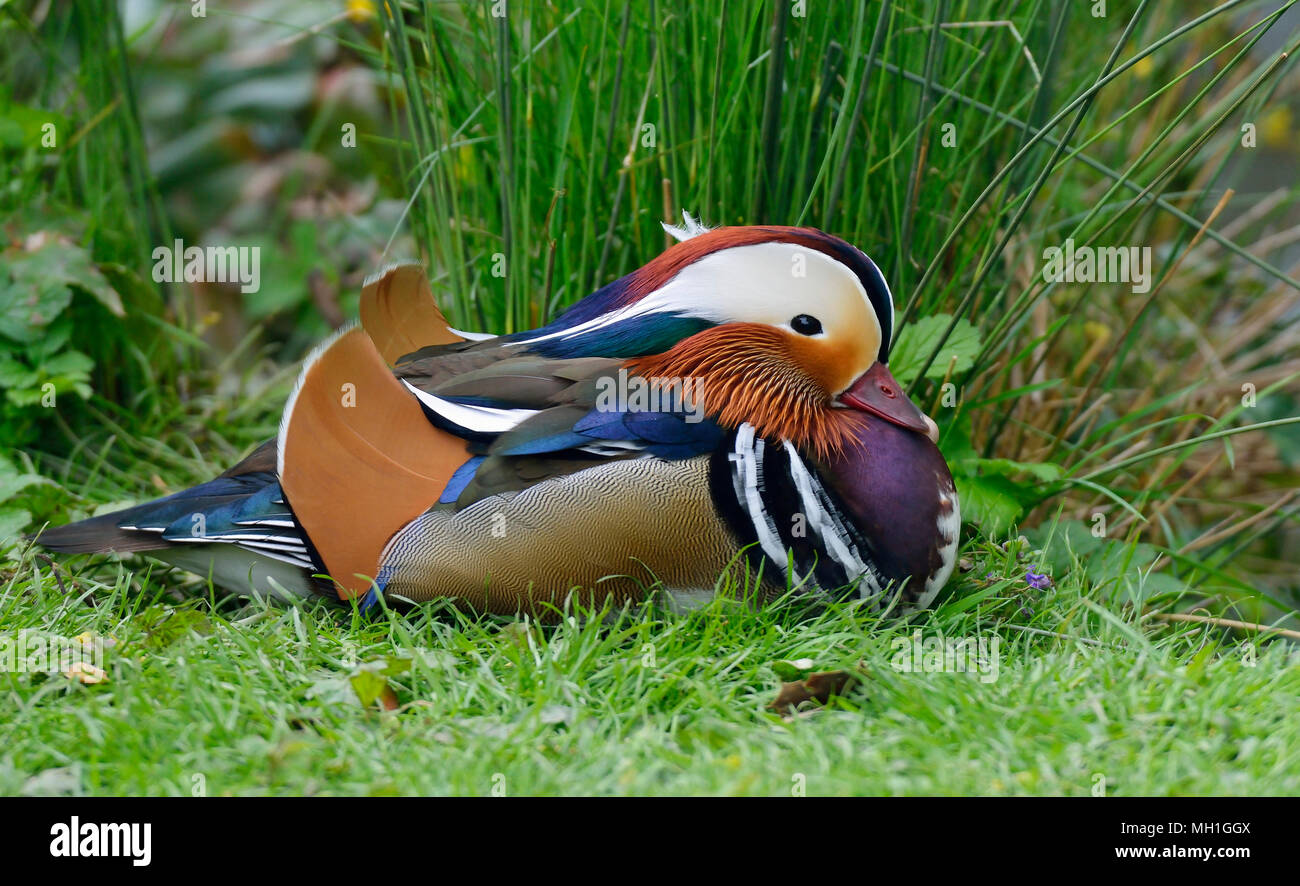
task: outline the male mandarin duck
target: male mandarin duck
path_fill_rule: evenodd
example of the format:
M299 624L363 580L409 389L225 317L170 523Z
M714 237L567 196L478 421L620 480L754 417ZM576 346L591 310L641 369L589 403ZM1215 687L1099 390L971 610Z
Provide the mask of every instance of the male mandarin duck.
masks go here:
M436 306L422 267L395 265L366 281L359 325L343 331L307 358L277 435L213 481L146 504L46 531L39 541L56 552L143 551L235 590L289 597L325 594L372 605L380 593L417 602L446 596L478 609L507 614L542 611L576 593L588 602L637 600L657 582L681 606L711 598L723 572L742 567L767 599L793 586L823 596L845 589L880 606L898 592L905 608L927 607L949 577L955 560L960 520L957 495L932 422L912 403L887 369L894 319L890 290L871 258L841 239L810 228L768 226L704 228L687 215L685 227L664 227L679 241L649 263L581 300L547 326L495 337L451 329Z

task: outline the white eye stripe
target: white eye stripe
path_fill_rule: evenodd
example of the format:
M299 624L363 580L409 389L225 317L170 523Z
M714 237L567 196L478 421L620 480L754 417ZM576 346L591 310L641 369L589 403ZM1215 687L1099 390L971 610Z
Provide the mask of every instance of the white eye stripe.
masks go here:
M670 281L637 304L653 310L671 311L720 323L749 320L789 329L792 318L804 312L818 319L825 332L827 303L800 303L792 299L791 288L792 279L810 293L855 293L865 308L869 322L883 339L882 321L857 275L844 263L822 252L792 243L769 242L728 248L706 256L685 268ZM793 277L790 272L797 260L801 273Z
M697 259L655 290L632 304L587 320L572 327L508 343L512 346L522 347L549 340L571 338L638 317L660 313L672 313L720 324L732 322L760 322L810 338L828 335L827 303L801 305L792 296L791 279L802 285L800 293L841 293L841 297L855 293L866 310L867 320L882 343L892 337L893 311L892 296L887 298L888 316L879 316L861 280L848 265L823 252L794 243L768 242L725 248ZM820 333L810 336L793 329L792 318L807 313L823 325ZM871 264L875 276L888 294L888 290L877 267ZM800 273L792 275L792 268L798 266Z

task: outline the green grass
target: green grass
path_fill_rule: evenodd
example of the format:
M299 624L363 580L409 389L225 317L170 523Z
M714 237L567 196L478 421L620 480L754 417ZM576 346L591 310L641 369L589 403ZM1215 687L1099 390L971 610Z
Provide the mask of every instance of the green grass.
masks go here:
M367 620L328 605L219 607L167 599L156 580L125 572L106 584L83 572L65 597L48 567L27 557L4 588L0 613L7 627L113 637L104 684L86 686L43 674L0 677L9 712L0 725L0 792L189 795L199 783L209 795L384 794L688 794L789 795L801 783L808 794L1090 794L1103 778L1107 795L1300 793L1300 727L1293 713L1300 677L1291 645L1269 641L1250 651L1222 631L1137 622L1131 607L1097 606L1076 572L1050 591L1033 591L1015 578L988 585L963 577L948 602L913 624L878 618L848 605L816 613L788 604L759 609L723 599L696 613L676 616L651 606L620 613L596 612L546 627L500 619L476 619L434 607ZM999 637L1001 658L993 681L968 673L908 673L895 670L896 640L919 630L923 637ZM862 669L862 683L826 707L784 719L767 709L780 683L773 662L809 658L818 669ZM362 706L350 680L369 662L385 667L400 660L410 667L387 680L400 707ZM990 548L969 575L1004 567L1005 556Z
M11 712L0 724L0 792L187 793L201 774L208 793L490 793L499 772L509 793L789 793L799 772L815 793L1091 793L1100 774L1109 794L1300 793L1296 649L1289 636L1165 620L1188 612L1292 629L1299 627L1300 327L1296 323L1294 128L1300 109L1297 33L1278 26L1290 0L1232 0L1195 13L1165 2L1110 2L1105 20L1063 0L809 3L802 18L787 1L512 3L504 20L485 2L378 3L374 18L303 31L329 15L249 0L191 22L184 3L129 26L111 4L100 17L74 5L0 4L0 294L20 263L27 282L52 266L45 331L0 341L0 629L114 636L105 684L83 686L60 676L0 673ZM370 620L324 604L300 609L214 601L201 581L142 559L72 558L53 571L17 534L206 481L273 432L299 356L330 327L307 281L320 274L339 314L354 316L358 280L387 259L419 255L455 325L497 332L527 327L656 255L681 208L712 224L813 224L852 241L883 267L904 321L892 368L937 421L962 497L966 564L936 609L907 622L837 606L824 613L723 601L688 617L648 608L539 628L427 606ZM217 345L208 308L186 287L150 283L150 249L176 236L264 245L264 291L220 303L230 339ZM1042 251L1072 238L1080 245L1150 245L1156 257L1151 291L1044 281ZM894 639L922 634L1001 639L999 679L893 670ZM820 669L864 669L859 687L825 709L786 720L766 709L780 686L774 662L808 658ZM263 202L239 203L240 184L277 166L293 150L316 159L322 182L295 166ZM326 93L324 66L373 77L369 105ZM354 698L384 684L363 665L391 666L396 711ZM229 55L286 39L286 54L230 67ZM998 546L1023 530L1035 546L1025 559ZM284 84L306 75L318 88L288 101ZM55 151L35 141L47 119L63 134ZM373 204L329 215L370 184ZM39 384L54 379L59 407L39 405ZM1024 584L1030 567L1055 579L1047 592ZM357 124L358 148L338 145L340 124ZM1015 28L935 26L1009 18ZM1242 145L1244 124L1258 126L1258 145Z

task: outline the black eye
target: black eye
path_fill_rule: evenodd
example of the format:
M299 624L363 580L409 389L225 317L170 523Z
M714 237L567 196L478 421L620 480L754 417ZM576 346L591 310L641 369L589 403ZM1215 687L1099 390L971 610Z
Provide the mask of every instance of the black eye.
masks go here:
M792 329L799 334L810 336L818 334L822 331L822 325L818 319L806 314L801 314L794 317L790 322Z

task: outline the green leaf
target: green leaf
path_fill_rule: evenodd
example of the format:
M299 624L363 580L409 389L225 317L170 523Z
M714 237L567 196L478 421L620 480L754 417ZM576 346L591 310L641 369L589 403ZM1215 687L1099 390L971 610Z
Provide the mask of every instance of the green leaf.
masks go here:
M1162 552L1154 546L1144 543L1135 543L1095 536L1089 525L1077 520L1061 521L1056 527L1044 526L1026 531L1031 543L1042 549L1045 563L1059 576L1075 568L1076 559L1092 585L1102 587L1111 595L1135 599L1140 588L1144 599L1183 592L1186 583L1172 575L1162 572L1148 573L1148 569Z
M84 264L70 264L65 267L66 275L64 279L67 284L93 297L117 317L125 317L125 311L120 296L116 290L111 287L105 277L94 264L88 262Z
M19 122L8 117L0 116L0 148L20 149L25 146L26 136L25 130Z
M1037 480L1047 483L1053 482L1060 478L1062 471L1061 467L1053 463L1021 462L1003 458L988 459L980 458L962 460L960 467L966 474L995 475L1009 478L1022 474L1028 474Z
M388 656L383 659L362 663L348 675L349 684L363 707L367 707L378 701L384 709L391 710L397 707L397 699L388 679L407 670L411 667L411 659L394 656Z
M32 515L27 510L16 508L0 508L0 544L5 544L12 540L16 540L21 532L31 523Z
M954 477L961 506L963 520L977 524L987 536L1001 535L1009 531L1023 512L1023 507L1019 499L1017 487L1004 477L996 476L985 477L964 475L958 475Z
M957 466L969 460L979 458L978 454L970 440L970 431L971 419L969 413L962 413L953 423L946 428L940 438L939 447L945 459L952 466Z
M43 328L60 315L71 302L71 292L65 284L38 276L25 263L15 262L11 269L14 277L10 280L0 279L0 334L14 341L25 343L43 334Z
M193 635L210 636L214 631L213 623L204 613L192 608L155 605L147 608L130 619L132 625L140 631L139 646L157 652Z
M812 659L804 658L793 660L775 660L770 665L782 681L793 682L804 679L814 670L815 665Z
M19 472L7 459L0 459L0 502L5 502L12 498L20 491L30 486L41 484L55 485L53 481L39 475Z
M372 670L364 669L359 669L348 677L352 688L363 707L368 707L380 699L388 688L387 678Z
M27 343L41 336L70 304L73 290L85 291L118 317L126 315L119 295L108 283L84 250L73 244L52 238L34 250L4 256L8 274L0 274L0 334L19 342Z
M52 323L47 327L45 333L38 339L30 343L26 350L26 354L32 362L37 363L57 353L67 345L70 339L72 331L72 324L69 317L65 315Z
M21 389L35 385L39 380L41 374L8 355L0 355L0 388L11 389Z
M953 318L948 314L936 314L914 321L899 332L897 341L891 350L890 367L893 374L903 385L910 385L916 378L924 362L935 348ZM964 372L972 366L981 346L981 337L978 329L963 317L957 324L925 374L926 379L942 380L948 372L949 364L953 358L957 359L954 374Z
M76 350L69 350L52 357L38 367L48 375L79 379L87 378L94 364L91 358Z
M1059 575L1069 571L1073 566L1071 554L1081 559L1095 553L1099 547L1109 542L1104 538L1095 536L1088 525L1078 520L1064 520L1053 526L1049 524L1027 530L1026 535L1034 546L1043 550L1046 563Z
M0 89L0 146L14 149L33 148L49 152L50 148L41 148L42 127L48 124L54 124L57 137L57 146L61 147L64 139L70 134L67 118L53 112L12 101L8 85ZM6 4L0 1L0 9Z

